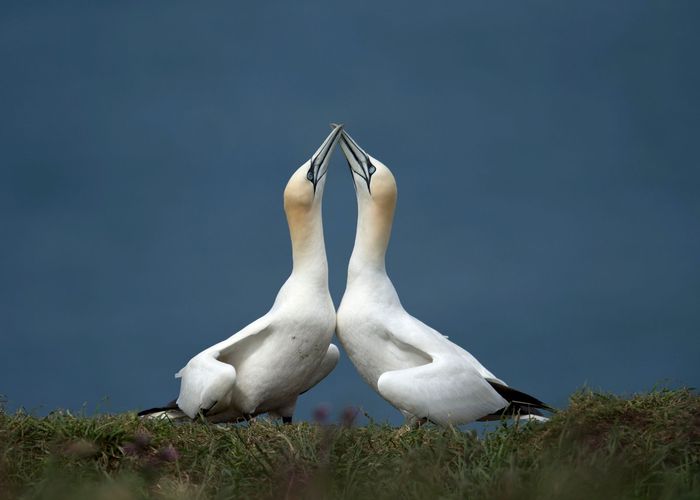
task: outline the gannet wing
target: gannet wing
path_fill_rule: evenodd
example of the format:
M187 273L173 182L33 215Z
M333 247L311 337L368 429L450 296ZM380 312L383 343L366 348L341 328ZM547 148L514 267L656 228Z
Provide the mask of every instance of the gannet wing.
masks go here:
M180 394L176 402L178 407L191 418L195 417L199 411L211 411L218 401L221 394L227 393L236 381L235 361L244 356L269 334L272 330L268 316L263 316L227 339L212 346L193 357L174 377L181 378Z
M474 421L481 417L505 407L507 403L472 366L464 364L460 358L438 358L427 364L410 368L385 372L379 377L377 385L380 394L398 408L420 418L427 418L432 421L444 425Z
M224 393L234 384L236 376L235 368L231 365L218 361L220 351L206 351L197 355L189 361L185 367L176 374L176 378L181 378L180 394L177 400L177 405L188 417L193 418L201 411L209 411L218 401L216 394Z
M418 319L406 313L394 320L388 328L398 340L424 349L428 352L433 352L435 348L444 347L449 351L453 351L459 354L465 361L469 363L486 379L502 385L507 385L505 382L497 377L482 364L470 353L460 346L449 340L448 336L444 335Z
M303 394L311 389L328 375L335 367L339 359L339 350L334 344L330 344L326 354L320 365L319 365L304 389L300 394Z
M416 366L384 372L377 381L378 392L396 407L419 418L427 418L439 424L459 423L472 421L505 407L507 403L489 383L481 371L485 371L492 376L475 358L448 340L442 335L413 317L407 315L402 318L397 318L390 324L385 324L385 333L396 346L407 352L417 354L426 361Z

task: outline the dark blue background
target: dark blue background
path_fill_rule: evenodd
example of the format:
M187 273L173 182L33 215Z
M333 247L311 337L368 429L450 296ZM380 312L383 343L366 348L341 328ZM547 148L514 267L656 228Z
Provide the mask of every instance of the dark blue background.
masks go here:
M290 248L280 195L289 176L320 144L331 121L344 122L356 140L393 170L399 184L399 204L387 266L407 310L467 348L502 379L559 406L582 384L617 392L644 391L659 383L696 385L700 371L700 169L698 147L700 96L698 2L543 2L269 2L253 7L240 2L4 2L0 14L0 231L0 390L11 404L45 412L56 407L125 410L164 402L178 393L174 373L193 355L265 313L290 269ZM343 158L336 152L329 174L324 211L332 294L339 303L354 235L356 206ZM338 367L316 390L301 398L298 417L308 418L316 404L361 405L379 420L401 421L397 413L364 385L345 356Z

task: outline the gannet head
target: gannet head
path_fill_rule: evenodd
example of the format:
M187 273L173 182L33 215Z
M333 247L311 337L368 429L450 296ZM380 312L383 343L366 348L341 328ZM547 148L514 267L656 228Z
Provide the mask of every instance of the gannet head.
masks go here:
M345 155L354 183L359 205L372 205L381 210L392 212L396 204L397 192L397 186L393 175L388 167L378 160L365 152L346 132L342 130L340 144Z
M318 206L322 198L329 162L333 151L342 131L342 125L335 125L333 130L310 159L300 166L290 178L284 192L284 201L285 211L307 211L313 207Z

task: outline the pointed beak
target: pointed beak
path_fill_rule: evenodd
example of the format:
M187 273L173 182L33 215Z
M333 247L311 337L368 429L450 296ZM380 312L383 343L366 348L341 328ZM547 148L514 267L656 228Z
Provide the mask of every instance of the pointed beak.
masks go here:
M344 130L341 135L340 144L349 166L352 176L356 175L364 180L367 186L368 191L371 193L370 185L371 177L375 172L376 168L373 164L370 157Z
M335 125L332 131L322 144L310 159L310 167L307 175L307 179L312 182L315 190L317 185L320 180L327 172L328 166L331 156L336 144L340 138L343 127L342 125Z

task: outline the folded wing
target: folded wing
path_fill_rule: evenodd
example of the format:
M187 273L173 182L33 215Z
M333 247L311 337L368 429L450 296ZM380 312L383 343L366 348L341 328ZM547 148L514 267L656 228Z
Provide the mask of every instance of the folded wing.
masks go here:
M378 384L379 393L397 407L419 418L426 418L436 423L443 425L473 421L506 406L506 402L473 367L465 364L459 359L438 359L427 364L411 368L386 372L379 377Z
M226 404L225 398L229 395L236 379L235 361L240 355L245 356L271 332L270 324L265 315L229 338L201 352L191 359L175 376L182 379L177 405L189 418L194 418L200 411L207 412L213 410L216 405L216 411L223 410L221 406Z
M324 358L301 393L302 394L308 391L321 381L335 368L339 359L339 350L334 344L330 344Z
M507 402L485 379L484 374L491 375L473 356L451 342L438 332L407 314L403 318L395 320L390 324L385 325L386 333L395 345L403 350L418 353L425 362L419 365L385 372L378 378L377 387L381 395L399 409L419 418L427 418L432 421L444 425L473 421L507 406Z

